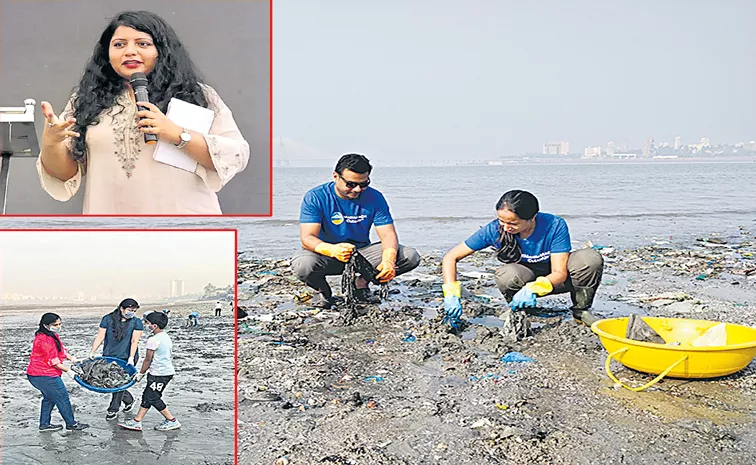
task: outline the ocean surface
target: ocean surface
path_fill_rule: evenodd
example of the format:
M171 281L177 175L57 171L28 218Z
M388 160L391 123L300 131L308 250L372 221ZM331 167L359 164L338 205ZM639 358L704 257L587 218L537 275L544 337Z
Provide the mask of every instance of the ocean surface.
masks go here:
M371 185L383 192L389 202L401 243L418 248L422 252L444 252L465 239L478 228L495 218L495 203L504 192L511 189L529 190L538 197L542 211L557 214L567 220L575 248L589 240L596 244L627 248L658 241L684 243L705 235L718 234L727 237L739 236L739 225L756 233L756 160L731 162L659 162L532 164L456 167L394 167L373 169ZM270 218L195 219L189 218L2 218L3 228L234 228L239 230L239 249L252 252L256 257L286 258L298 249L298 214L302 196L308 189L331 179L331 170L322 168L281 168L274 171L274 216Z

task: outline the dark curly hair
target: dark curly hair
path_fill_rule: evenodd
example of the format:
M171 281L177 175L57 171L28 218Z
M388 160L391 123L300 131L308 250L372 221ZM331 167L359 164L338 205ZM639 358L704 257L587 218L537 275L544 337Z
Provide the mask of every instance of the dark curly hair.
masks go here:
M72 140L72 155L77 162L85 163L87 158L86 133L89 126L99 124L104 111L113 107L116 103L116 99L125 89L128 81L116 73L110 63L109 52L110 42L114 33L119 26L125 26L150 35L158 52L154 68L148 75L148 90L151 103L155 104L164 114L167 110L168 101L173 97L207 108L208 102L200 83L199 73L175 31L158 15L145 11L131 11L120 13L114 17L103 32L96 45L78 86L73 90L73 117L77 120L73 130L81 134ZM119 104L120 110L112 116L126 110Z

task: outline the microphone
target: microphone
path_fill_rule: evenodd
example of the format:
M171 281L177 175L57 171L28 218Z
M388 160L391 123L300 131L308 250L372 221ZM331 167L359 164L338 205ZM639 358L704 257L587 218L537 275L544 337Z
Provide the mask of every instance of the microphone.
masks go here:
M135 72L131 75L129 80L135 94L136 101L140 101L149 102L149 97L147 89L148 82L144 73ZM145 144L155 144L158 139L156 134L144 133ZM143 106L138 106L139 110L147 110L149 109Z

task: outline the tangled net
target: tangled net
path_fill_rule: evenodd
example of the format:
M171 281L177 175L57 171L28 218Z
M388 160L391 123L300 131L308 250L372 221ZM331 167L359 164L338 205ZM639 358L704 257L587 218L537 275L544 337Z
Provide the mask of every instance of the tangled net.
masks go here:
M355 278L359 275L369 283L380 285L379 296L381 300L387 300L389 290L387 283L381 283L375 278L379 272L372 265L359 251L355 251L346 264L342 277L341 285L342 291L345 301L345 308L341 315L341 323L345 325L351 324L357 317L358 300L356 294Z

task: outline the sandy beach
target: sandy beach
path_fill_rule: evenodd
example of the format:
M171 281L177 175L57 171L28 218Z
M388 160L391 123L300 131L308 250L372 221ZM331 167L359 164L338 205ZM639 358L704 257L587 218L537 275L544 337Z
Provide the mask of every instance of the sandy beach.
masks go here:
M40 464L167 464L230 465L234 463L234 395L233 391L234 343L234 318L226 307L222 317L213 317L213 302L172 305L168 330L174 345L173 361L177 373L167 388L163 398L171 411L183 424L180 430L159 432L152 429L163 419L157 411L149 410L143 422L144 432L125 431L116 424L136 414L137 407L129 414L119 413L118 421L105 421L105 415L111 395L88 391L66 376L63 377L78 421L90 424L90 428L80 432L41 433L37 432L41 395L26 379L25 373L34 332L42 312L53 311L61 315L63 322L61 337L71 352L80 359L88 354L101 317L112 309L95 307L50 309L4 308L0 311L0 362L2 369L0 376L0 440L3 465ZM200 327L183 327L186 315L195 310L200 312ZM141 400L145 380L129 389L137 401ZM165 307L145 305L139 311L160 310ZM62 423L60 416L54 409L53 423ZM144 353L143 343L147 340L144 335L140 347L140 363Z
M425 255L419 268L394 280L388 302L367 307L352 326L337 325L338 310L317 312L293 297L307 298L307 288L292 277L287 260L272 261L241 255L239 272L250 317L239 324L239 463L337 464L593 464L598 463L743 465L756 457L756 362L734 375L706 380L666 379L638 394L615 385L603 371L607 353L589 327L576 323L568 313L569 296L540 297L539 308L528 311L532 334L514 343L502 337L498 315L508 309L491 276L498 264L490 254L480 253L461 262L465 317L471 324L455 335L440 324L441 294L440 255ZM713 320L752 326L756 320L756 242L745 227L724 240L654 241L630 251L598 246L605 258L605 272L594 310L603 318L636 314ZM612 362L614 372L625 384L640 385L654 378ZM520 352L534 361L506 364L500 357L511 352ZM339 278L330 281L339 295Z

